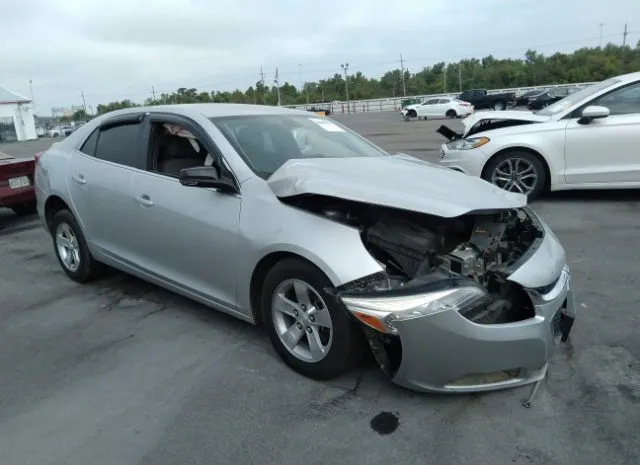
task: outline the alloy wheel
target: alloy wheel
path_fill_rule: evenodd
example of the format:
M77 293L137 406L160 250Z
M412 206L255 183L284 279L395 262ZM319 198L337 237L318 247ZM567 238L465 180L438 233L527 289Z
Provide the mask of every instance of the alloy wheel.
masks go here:
M330 313L325 303L316 290L307 283L299 279L287 279L280 284L274 292L272 299L272 318L277 335L284 346L290 353L303 362L312 363L318 362L325 358L329 351L333 340L333 325Z
M72 272L76 272L80 266L80 247L77 238L69 224L62 222L57 226L56 231L55 242L58 254L65 268Z
M507 158L496 166L491 177L491 182L495 185L507 191L528 194L534 190L537 186L538 180L538 174L535 166L530 162L523 158Z

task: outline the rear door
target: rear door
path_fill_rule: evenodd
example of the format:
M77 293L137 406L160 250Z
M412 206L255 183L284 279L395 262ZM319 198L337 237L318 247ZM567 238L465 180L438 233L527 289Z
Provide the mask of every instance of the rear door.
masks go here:
M92 251L99 256L105 256L119 261L130 262L134 256L132 245L132 238L137 232L131 228L131 218L135 213L132 185L134 172L144 166L142 114L121 117L107 121L93 132L80 148L71 155L68 165L68 184L73 204Z

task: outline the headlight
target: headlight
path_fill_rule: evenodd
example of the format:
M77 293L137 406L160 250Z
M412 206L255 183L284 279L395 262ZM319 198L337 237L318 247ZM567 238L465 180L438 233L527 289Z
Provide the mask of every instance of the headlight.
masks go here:
M468 285L411 294L378 296L362 296L352 295L340 297L343 303L351 313L363 323L381 332L396 333L395 322L422 317L445 311L464 311L490 301L488 294L480 286Z
M480 147L480 146L484 145L490 141L490 139L486 137L480 137L476 138L459 139L455 140L446 144L448 149L453 150L468 150Z

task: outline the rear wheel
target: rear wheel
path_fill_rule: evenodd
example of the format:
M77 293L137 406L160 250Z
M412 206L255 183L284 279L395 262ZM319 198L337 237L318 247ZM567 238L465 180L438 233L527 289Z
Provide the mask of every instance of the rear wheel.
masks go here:
M455 110L451 109L446 112L446 117L451 118L456 118L457 116L457 114Z
M78 223L75 218L69 210L61 210L53 216L50 229L52 233L55 253L59 263L67 275L73 280L80 283L88 282L99 276L103 270L104 266L93 258L88 248L86 240L82 231Z
M12 206L11 208L17 216L25 216L30 215L36 213L36 202L31 202Z
M348 371L362 357L364 345L360 334L348 316L346 309L332 296L327 294L323 289L333 286L328 278L318 269L309 263L299 259L285 259L273 267L266 277L261 298L261 308L265 328L276 351L286 364L302 375L316 379L329 379Z
M547 180L544 165L537 156L529 152L520 150L510 150L499 155L490 161L485 170L483 178L500 188L508 191L527 195L530 200L534 199L545 189Z
M505 109L506 107L505 103L504 102L499 100L499 101L494 102L493 107L493 109L497 111L501 111Z

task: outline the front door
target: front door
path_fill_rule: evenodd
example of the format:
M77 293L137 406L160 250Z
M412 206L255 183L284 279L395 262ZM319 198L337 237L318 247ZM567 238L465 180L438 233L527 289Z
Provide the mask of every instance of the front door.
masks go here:
M237 265L233 257L238 245L241 198L235 194L225 194L213 189L183 186L178 179L180 169L204 164L215 158L220 162L220 158L209 156L217 150L208 138L204 143L193 134L201 134L201 128L194 129L194 123L180 120L176 117L159 117L151 115L150 157L147 171L136 172L133 179L135 205L135 213L131 220L139 233L137 237L137 249L140 253L139 265L148 272L201 297L232 308L236 308L236 289ZM171 119L179 121L182 125L162 123Z
M640 83L635 83L599 97L588 104L607 107L611 112L608 117L593 120L587 124L578 124L578 118L569 119L566 130L565 155L565 179L568 184L621 183L640 183L640 157L639 153L640 141Z

